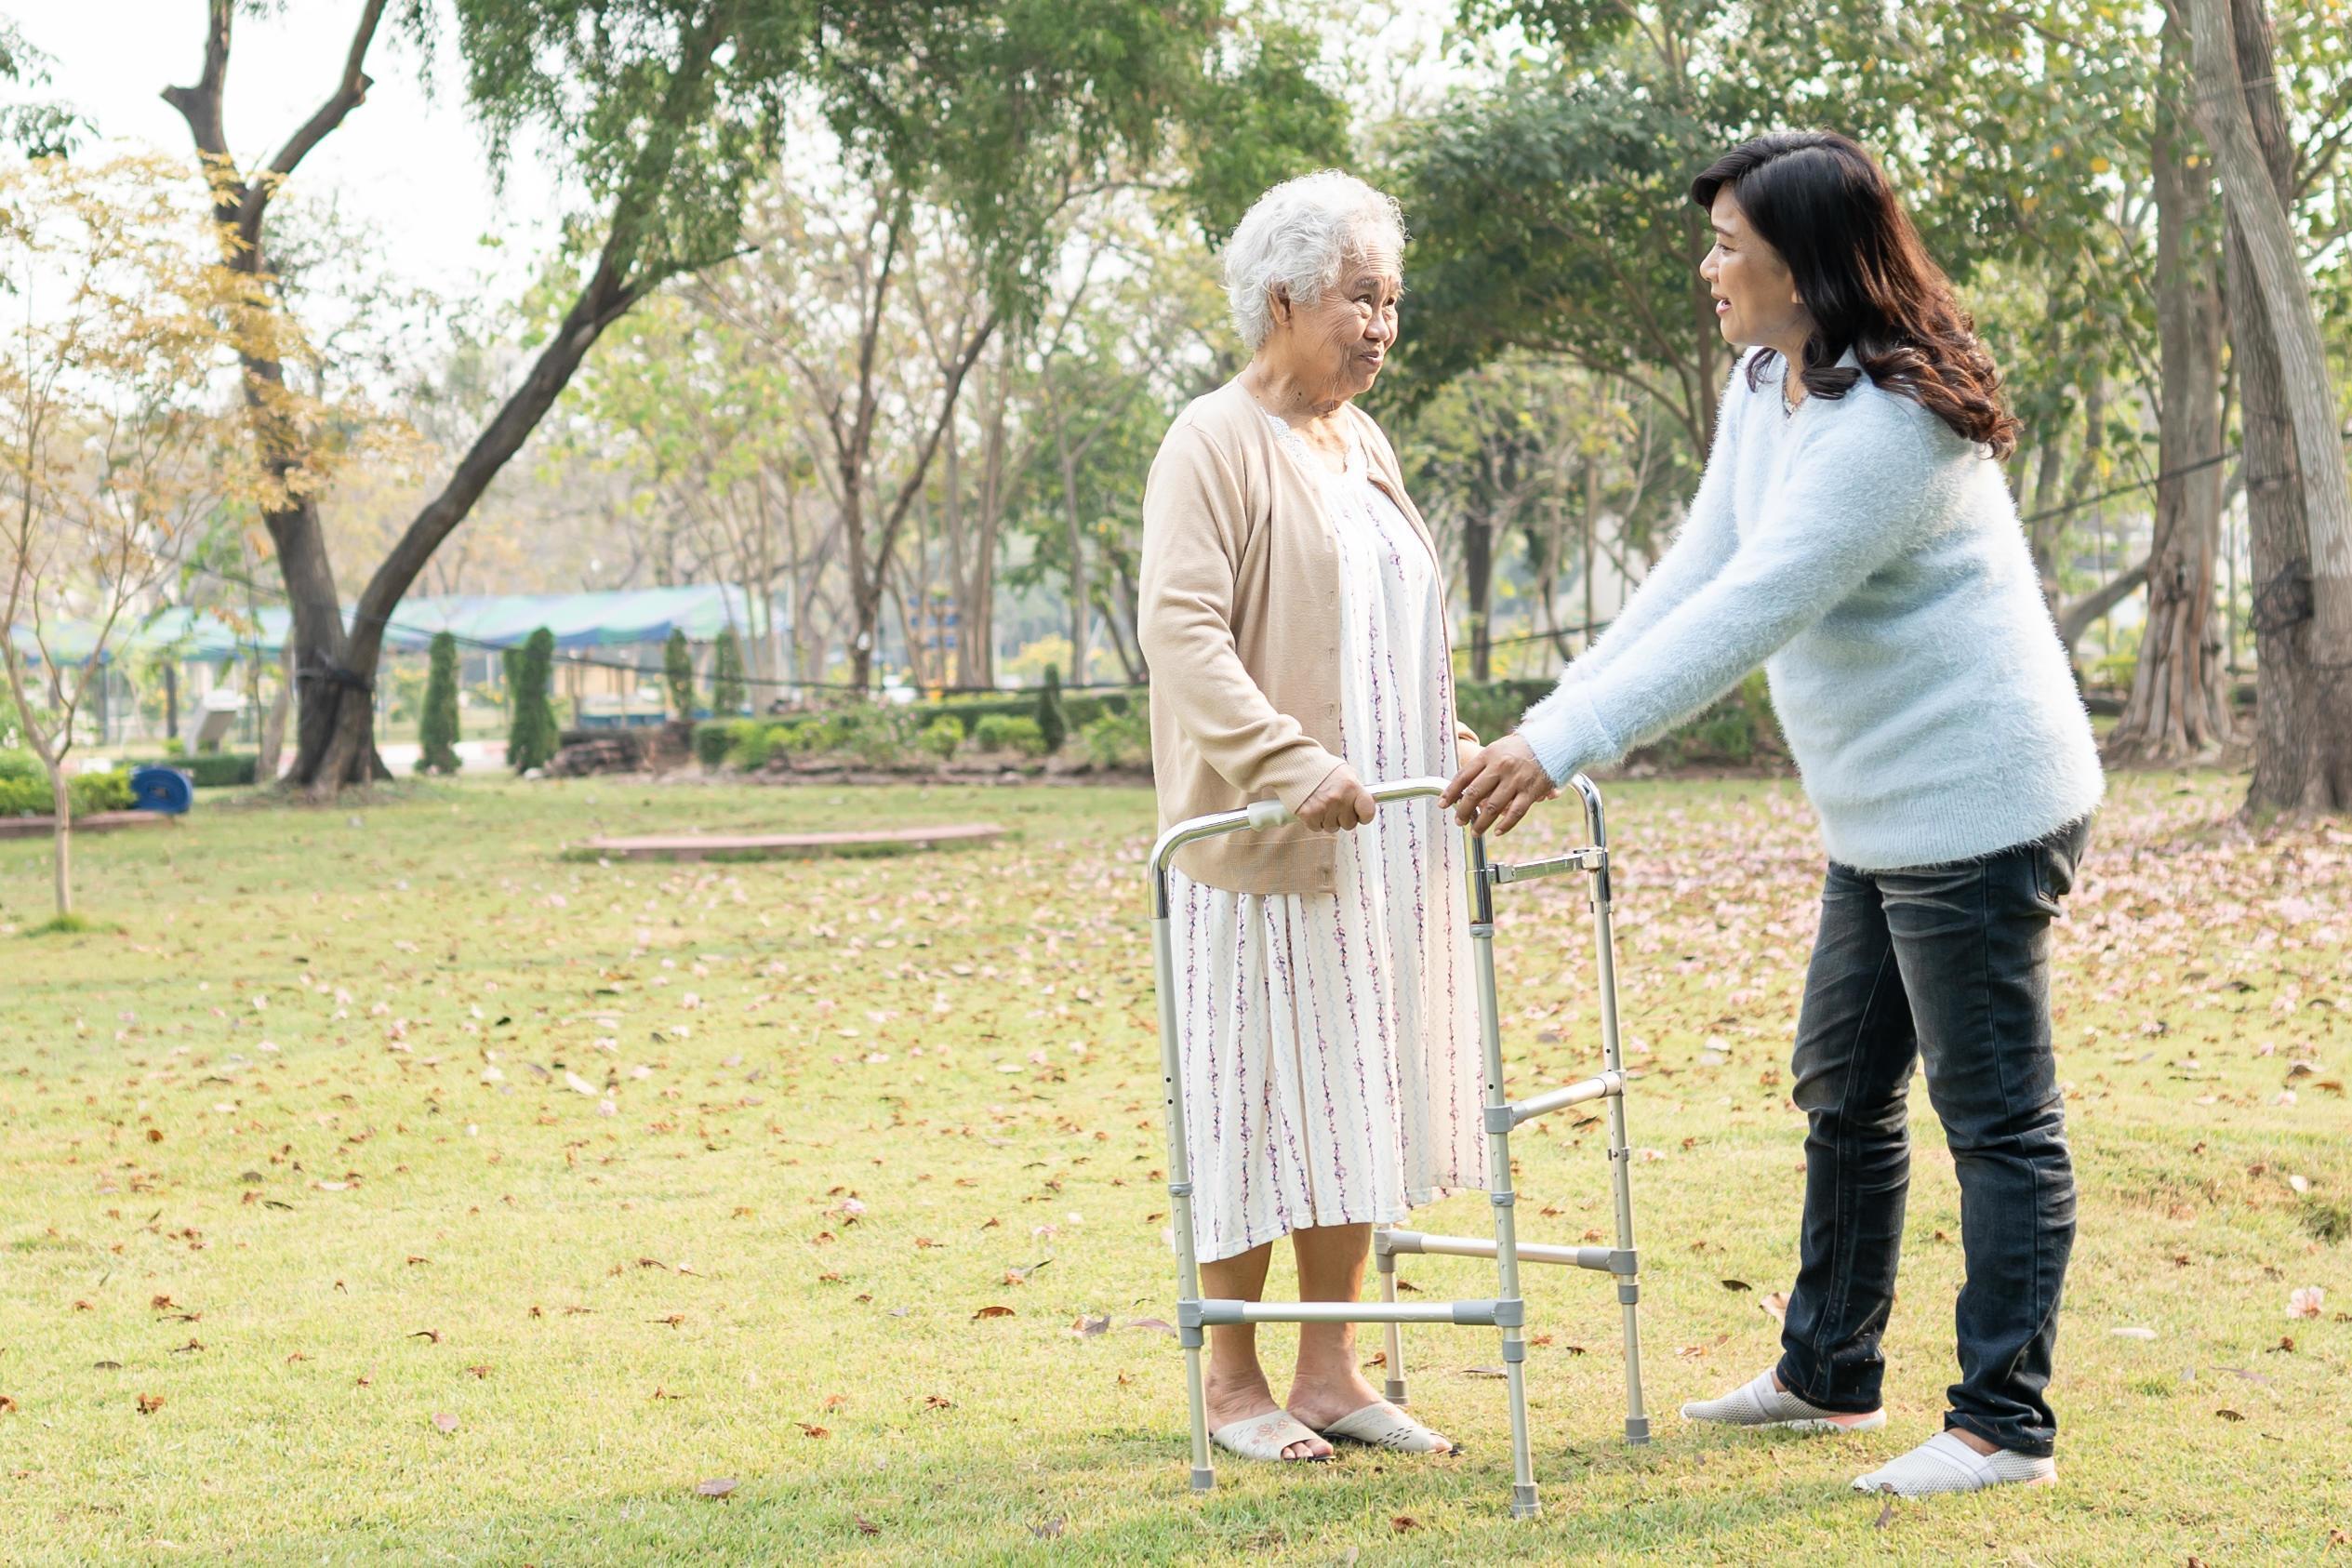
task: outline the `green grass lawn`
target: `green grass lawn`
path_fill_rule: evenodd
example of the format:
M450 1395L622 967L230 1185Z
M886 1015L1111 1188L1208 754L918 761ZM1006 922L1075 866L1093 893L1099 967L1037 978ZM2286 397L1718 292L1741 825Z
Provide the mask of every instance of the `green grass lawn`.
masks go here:
M47 912L45 842L0 844L0 1561L16 1563L283 1562L1834 1561L2237 1563L2321 1557L2352 1528L2352 1116L2351 832L2303 826L2252 837L2232 820L2241 780L2204 774L2119 778L2060 937L2059 1031L2084 1204L2059 1349L2060 1485L1888 1509L1844 1483L1933 1430L1951 1377L1958 1193L1922 1093L1903 1297L1889 1338L1888 1429L1842 1441L1694 1431L1673 1411L1767 1364L1794 1255L1802 1151L1785 1065L1821 870L1809 811L1789 783L1636 783L1612 788L1633 1130L1654 1444L1625 1448L1615 1297L1601 1275L1532 1269L1530 1383L1543 1518L1508 1519L1508 1448L1488 1330L1407 1330L1415 1408L1469 1446L1450 1463L1355 1457L1302 1470L1225 1463L1208 1497L1186 1492L1181 1360L1171 1334L1173 1284L1141 868L1151 824L1148 793L1070 789L877 791L467 781L323 812L213 798L178 831L83 842L82 904L122 934L24 937ZM1596 1062L1583 900L1564 881L1507 890L1498 951L1516 1088L1580 1076ZM1017 831L988 850L875 859L663 867L565 857L594 831L978 819ZM1601 1138L1561 1115L1520 1138L1522 1236L1573 1242L1609 1225ZM1404 1270L1425 1298L1493 1293L1485 1265L1428 1257ZM1483 1201L1465 1195L1420 1216L1433 1229L1483 1229ZM1523 841L1565 844L1575 824L1559 808ZM2292 1291L2325 1288L2318 1318L2290 1319Z

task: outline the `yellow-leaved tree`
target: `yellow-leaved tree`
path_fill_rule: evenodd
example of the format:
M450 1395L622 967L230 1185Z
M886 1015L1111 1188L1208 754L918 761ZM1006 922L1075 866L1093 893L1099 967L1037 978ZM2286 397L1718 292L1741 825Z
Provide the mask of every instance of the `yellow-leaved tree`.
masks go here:
M203 193L177 164L128 155L85 163L55 156L0 167L0 657L24 742L47 773L54 812L56 927L75 926L71 873L73 795L66 765L84 708L119 632L159 605L158 591L193 537L251 506L251 465L233 457L244 412L235 398L235 336L253 312L228 291L241 282L217 265L219 243Z

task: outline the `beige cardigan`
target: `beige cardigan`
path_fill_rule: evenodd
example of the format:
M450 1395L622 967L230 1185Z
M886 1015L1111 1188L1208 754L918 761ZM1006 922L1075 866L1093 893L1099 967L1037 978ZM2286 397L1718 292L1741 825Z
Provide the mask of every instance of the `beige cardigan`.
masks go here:
M1138 634L1150 671L1152 750L1161 825L1273 796L1295 810L1341 762L1339 557L1318 490L1282 450L1266 413L1237 379L1192 402L1170 429L1151 467L1145 494ZM1294 825L1201 841L1179 850L1175 862L1189 878L1226 890L1258 894L1327 892L1335 888L1336 838ZM1427 526L1405 494L1394 452L1375 421L1350 403L1344 413L1370 458L1373 481L1390 496L1435 558ZM1458 739L1473 747L1477 737L1455 721Z

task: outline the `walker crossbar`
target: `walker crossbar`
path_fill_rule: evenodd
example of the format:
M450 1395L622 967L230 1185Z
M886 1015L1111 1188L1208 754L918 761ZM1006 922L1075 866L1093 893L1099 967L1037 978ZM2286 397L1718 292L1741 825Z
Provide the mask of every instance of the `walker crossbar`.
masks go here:
M1381 1301L1269 1303L1201 1297L1176 1005L1168 882L1172 859L1186 844L1229 832L1274 829L1294 820L1281 802L1264 801L1173 824L1158 837L1149 859L1155 971L1168 1143L1168 1187L1178 1260L1177 1333L1186 1361L1192 1489L1213 1487L1202 1361L1206 1328L1271 1322L1384 1323L1386 1330L1386 1396L1400 1404L1406 1400L1400 1325L1410 1322L1496 1327L1500 1332L1512 1448L1512 1516L1530 1519L1539 1512L1526 1416L1521 1260L1605 1271L1615 1277L1624 1335L1628 1442L1647 1442L1638 1333L1639 1268L1633 1230L1624 1096L1627 1082L1619 1038L1607 841L1600 791L1580 774L1570 781L1584 804L1590 845L1565 854L1514 865L1487 860L1483 835L1461 827L1482 1057L1489 1203L1495 1224L1494 1239L1449 1237L1389 1229L1375 1230ZM1602 1069L1596 1076L1513 1103L1505 1096L1493 950L1494 886L1579 870L1590 878ZM1520 1245L1516 1236L1508 1134L1532 1117L1598 1098L1608 1101L1609 1151L1616 1232L1615 1247ZM1404 1303L1397 1301L1396 1256L1409 1253L1495 1258L1498 1293L1493 1299ZM1423 776L1368 785L1376 805L1442 794L1446 779Z
M1540 1115L1599 1098L1622 1095L1627 1076L1620 1070L1610 1070L1591 1078L1519 1101L1513 1102L1503 1108L1512 1127Z
M1500 1303L1493 1299L1405 1304L1350 1302L1255 1302L1210 1298L1200 1302L1199 1322L1208 1326L1279 1322L1428 1322L1497 1327L1505 1315Z
M1497 1242L1491 1239L1445 1236L1384 1228L1374 1234L1378 1266L1383 1271L1393 1270L1395 1255L1418 1254L1489 1258L1496 1256ZM1634 1250L1590 1246L1560 1246L1521 1242L1516 1251L1521 1261L1547 1263L1631 1276L1638 1274L1638 1255Z

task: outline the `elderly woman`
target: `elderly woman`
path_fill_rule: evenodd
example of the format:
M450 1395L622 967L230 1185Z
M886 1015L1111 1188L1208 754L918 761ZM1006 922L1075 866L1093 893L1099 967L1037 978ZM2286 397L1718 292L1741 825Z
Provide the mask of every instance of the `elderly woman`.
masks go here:
M1448 773L1475 756L1476 738L1455 723L1441 566L1383 432L1352 401L1373 385L1396 340L1403 226L1395 203L1355 178L1327 170L1276 186L1242 219L1225 255L1230 312L1253 359L1237 378L1189 405L1163 440L1145 493L1140 639L1153 673L1153 760L1163 824L1271 797L1293 809L1297 826L1199 842L1177 853L1170 888L1196 1237L1207 1296L1260 1299L1276 1238L1292 1236L1303 1300L1356 1300L1368 1259L1371 1229L1455 1189L1483 1185L1478 1056L1457 843L1429 799L1375 809L1363 780ZM1304 1324L1287 1401L1273 1400L1248 1325L1211 1330L1207 1419L1218 1446L1257 1460L1327 1459L1334 1437L1407 1453L1452 1453L1453 1444L1380 1399L1360 1374L1351 1324Z

